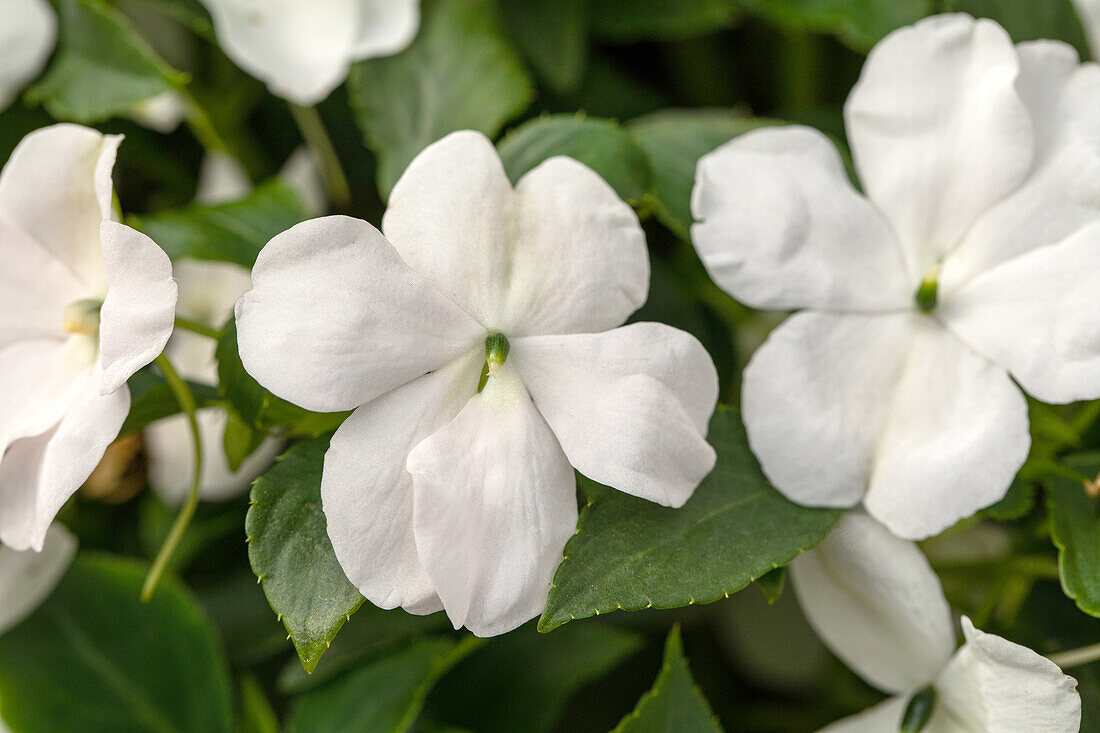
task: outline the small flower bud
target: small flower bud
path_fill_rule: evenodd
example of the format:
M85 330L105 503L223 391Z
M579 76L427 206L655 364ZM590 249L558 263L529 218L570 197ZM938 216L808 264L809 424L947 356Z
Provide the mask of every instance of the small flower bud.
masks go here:
M489 377L494 377L498 374L500 369L506 361L510 349L510 345L508 340L504 334L498 332L488 335L485 341L486 355L486 364Z

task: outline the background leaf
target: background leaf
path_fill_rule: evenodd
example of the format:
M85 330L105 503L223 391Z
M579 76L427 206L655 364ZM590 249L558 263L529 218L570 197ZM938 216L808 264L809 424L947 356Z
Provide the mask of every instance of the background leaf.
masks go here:
M586 62L590 16L590 0L500 0L500 6L506 30L531 63L535 70L551 89L558 92L574 92L583 78Z
M1052 540L1059 549L1059 568L1063 587L1067 595L1074 600L1082 611L1094 616L1100 616L1100 500L1087 495L1081 482L1054 476L1047 484L1047 507L1050 515ZM1100 454L1088 454L1067 459L1066 464L1085 475L1094 476L1100 471Z
M619 42L627 42L651 39L681 39L732 26L740 14L741 5L737 0L596 0L593 4L593 32L603 38Z

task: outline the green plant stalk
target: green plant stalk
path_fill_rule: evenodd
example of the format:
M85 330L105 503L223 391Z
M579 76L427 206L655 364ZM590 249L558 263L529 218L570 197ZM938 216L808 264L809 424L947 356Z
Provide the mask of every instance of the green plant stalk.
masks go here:
M190 492L161 548L158 553L147 576L141 592L142 601L147 602L151 599L155 590L196 511L199 503L199 492L203 462L201 438L196 417L196 402L194 396L186 382L180 377L166 356L162 354L154 361L163 373L170 389L184 412L188 417L194 443L194 473Z
M206 111L184 85L177 85L174 90L183 98L185 110L184 118L192 133L208 153L215 153L233 156L229 146L218 132Z
M1087 646L1050 655L1047 657L1061 668L1073 667L1100 661L1100 643Z
M331 201L336 209L345 211L350 209L351 203L350 187L339 160L336 150L320 116L315 108L289 104L290 110L304 140L316 157L321 167Z
M216 340L220 339L221 333L217 330L204 325L195 321L177 316L175 319L175 327L184 330L192 332L202 336Z

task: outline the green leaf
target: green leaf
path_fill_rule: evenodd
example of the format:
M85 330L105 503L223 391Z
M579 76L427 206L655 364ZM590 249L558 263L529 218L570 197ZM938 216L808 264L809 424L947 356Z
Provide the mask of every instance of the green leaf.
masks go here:
M158 733L227 733L231 728L231 705L227 666L222 649L204 615L184 588L171 577L163 578L150 603L138 601L148 566L131 560L101 555L80 555L51 597L25 622L0 638L0 690L4 720L15 733L36 733L42 731L79 731L83 733L117 733L121 731L154 731Z
M773 570L758 578L755 582L764 594L767 599L769 604L773 604L779 600L785 587L786 579L786 567L781 567Z
M626 716L612 733L721 733L721 729L707 701L695 685L683 653L680 630L677 625L670 632L665 649L663 666L652 688L639 701L634 711Z
M97 0L60 0L60 36L57 53L45 76L26 93L29 101L43 104L52 116L58 119L90 124L127 112L135 105L185 82L186 78L157 56L138 35L126 16Z
M709 439L718 455L716 468L681 509L666 508L601 486L581 477L589 503L581 512L577 533L566 543L564 561L559 565L538 629L550 631L571 620L620 609L669 608L715 601L739 590L766 573L789 563L802 551L819 544L839 518L841 511L801 507L787 500L768 484L749 449L738 411L720 406L711 423Z
M133 375L127 383L131 392L131 409L120 431L120 436L140 431L153 422L180 413L182 410L170 388L162 377L151 368L141 370ZM199 407L209 407L219 403L219 396L216 388L195 382L187 382Z
M227 409L228 417L223 438L223 446L230 470L235 472L239 470L244 461L262 444L266 436L263 432L255 429L247 422L234 409Z
M499 151L508 175L514 182L544 161L555 156L566 156L576 159L594 170L617 191L620 197L632 204L638 203L649 189L650 169L646 156L627 132L611 121L564 114L535 119L525 123L509 134L499 144Z
M199 35L210 41L215 41L214 29L209 13L198 0L133 0L131 1L148 7L166 15L189 28Z
M343 624L365 600L346 577L334 554L327 532L327 523L321 507L320 486L324 455L328 446L328 439L314 439L299 443L284 454L273 468L255 482L245 526L249 544L249 559L271 605L288 631L305 669L311 673Z
M746 7L753 12L767 18L777 25L791 30L833 34L854 50L866 52L876 43L893 30L911 24L936 11L935 0L745 0Z
M550 88L559 93L567 93L577 90L584 75L587 50L590 7L589 0L500 0L501 12L506 30Z
M301 697L290 713L291 726L295 733L359 733L363 731L401 732L409 730L418 716L428 693L442 675L483 642L479 638L467 637L459 642L446 638L418 641L392 655L375 661Z
M736 110L718 109L698 109L692 110L668 109L647 115L628 123L627 128L648 157L653 173L653 190L656 201L656 215L661 222L687 242L693 219L690 206L691 192L694 185L696 166L699 158L739 135L759 127L778 123L774 121L748 117Z
M252 674L243 676L240 680L241 718L238 728L238 733L279 733L278 719L259 682Z
M1046 498L1051 524L1051 538L1059 550L1059 568L1063 589L1067 596L1075 600L1081 610L1093 616L1100 616L1100 499L1088 497L1081 482L1062 477L1052 477L1047 483ZM1083 454L1065 460L1068 466L1084 475L1095 476L1100 470L1100 454Z
M630 42L644 40L677 40L731 27L740 15L740 4L738 0L596 0L593 4L593 33L603 38L618 42Z
M230 262L251 269L259 252L274 236L311 217L298 195L284 183L273 180L259 186L242 200L212 206L196 204L181 209L144 216L129 216L128 224L150 236L173 260L189 258Z
M488 0L427 0L423 6L423 21L417 38L406 51L391 57L367 60L354 66L349 77L348 88L354 110L368 147L375 152L379 160L377 175L379 189L387 196L401 173L422 149L449 133L467 128L495 137L505 122L523 111L533 98L533 87L515 51L503 37L493 3Z
M1032 483L1018 476L1013 481L1004 497L996 503L979 512L980 516L999 521L1009 521L1021 518L1030 512L1035 503L1035 492Z
M1021 42L1042 39L1055 39L1065 41L1075 46L1084 58L1089 58L1089 48L1084 30L1071 0L1045 0L1039 3L1032 0L949 0L952 11L965 12L977 17L991 18L1004 27L1014 41Z

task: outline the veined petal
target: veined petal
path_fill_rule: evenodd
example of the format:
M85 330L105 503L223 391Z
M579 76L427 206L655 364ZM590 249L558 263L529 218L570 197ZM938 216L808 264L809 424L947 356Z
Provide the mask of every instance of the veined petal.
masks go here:
M314 411L350 410L428 372L452 362L461 354L482 350L486 331L405 264L386 239L367 222L337 215L303 222L275 237L261 252L252 273L253 289L240 298L236 307L239 349L244 366L253 377L278 396Z
M113 189L111 173L121 136L105 136L92 129L70 124L57 124L31 133L20 142L0 175L0 216L19 227L69 267L92 295L102 297L107 292L107 280L100 240L100 222L112 218Z
M103 371L100 389L106 394L119 388L139 369L153 361L164 349L173 331L177 298L177 285L172 276L172 266L168 257L152 239L130 227L105 219L101 226L102 249L110 286L100 312L99 344Z
M6 108L22 88L42 70L53 49L57 33L57 18L46 0L5 0L3 8L4 23L0 27L0 110Z
M573 534L578 514L573 470L550 428L537 411L510 364L506 364L449 424L413 448L406 465L413 476L415 537L419 555L455 628L464 626L478 636L491 636L512 630L540 612L567 539Z
M804 505L844 507L856 505L866 491L879 436L905 355L913 336L914 314L855 315L802 312L789 318L775 330L753 356L743 374L742 413L750 445L772 484L791 500Z
M1100 397L1100 270L1100 222L1090 224L1059 243L1040 247L977 276L940 307L939 315L950 329L968 344L1010 373L1028 393L1045 402L1062 403Z
M901 538L922 539L935 534L1002 498L1028 453L1030 445L1027 401L1002 368L994 365L930 318L920 318L907 357L893 392L888 417L881 429L865 503L868 512Z
M326 453L321 488L323 506L333 547L347 577L371 603L382 608L403 607L412 612L427 613L442 609L433 584L419 558L413 530L414 484L405 464L412 448L452 420L476 393L484 357L474 353L360 406L338 429Z
M490 330L505 332L509 338L527 335L594 332L616 327L644 303L648 291L649 264L644 235L633 211L596 173L570 158L551 158L524 176L513 190L492 142L479 133L464 131L450 135L420 152L393 189L382 227L405 261Z
M833 723L820 730L819 733L895 733L900 730L900 725L907 706L907 699L903 696L897 696L888 699L862 712Z
M360 20L359 31L353 50L353 58L357 60L394 54L406 48L416 36L420 22L420 0L360 0L359 5Z
M844 109L848 135L863 188L893 226L903 248L911 276L918 282L932 264L951 251L978 216L1020 184L1032 163L1033 141L1030 115L1015 86L1019 70L1016 50L1006 32L995 23L960 14L935 16L891 33L872 50Z
M936 688L939 699L937 717L944 719L935 732L982 733L1030 733L1037 730L1046 733L1076 733L1080 728L1081 702L1074 679L1065 675L1053 662L1024 647L976 629L968 618L963 617L962 624L966 641L937 679Z
M800 555L790 566L791 580L807 619L833 652L869 683L888 693L907 693L931 683L953 654L955 641L950 610L937 576L915 543L900 539L869 516L857 510L845 515L826 539L814 549Z
M0 545L0 635L19 624L37 608L50 594L69 566L76 553L77 540L64 526L56 523L49 527L41 553L30 550L17 551Z
M603 333L529 337L513 340L509 360L513 362L540 413L552 429L571 464L590 479L666 506L681 506L691 496L699 482L714 468L715 454L704 438L717 400L718 378L708 353L692 335L660 323L638 323Z
M51 429L64 415L67 409L88 384L96 356L94 340L90 336L75 335L66 340L24 340L0 349L0 405L4 406L0 414L0 462L6 448L14 441L38 435Z
M728 293L753 307L779 309L816 308L820 309L872 311L904 308L911 305L915 284L908 274L896 237L878 211L851 184L835 147L823 134L804 126L756 129L733 140L699 160L691 206L697 222L692 229L692 240L711 276Z

